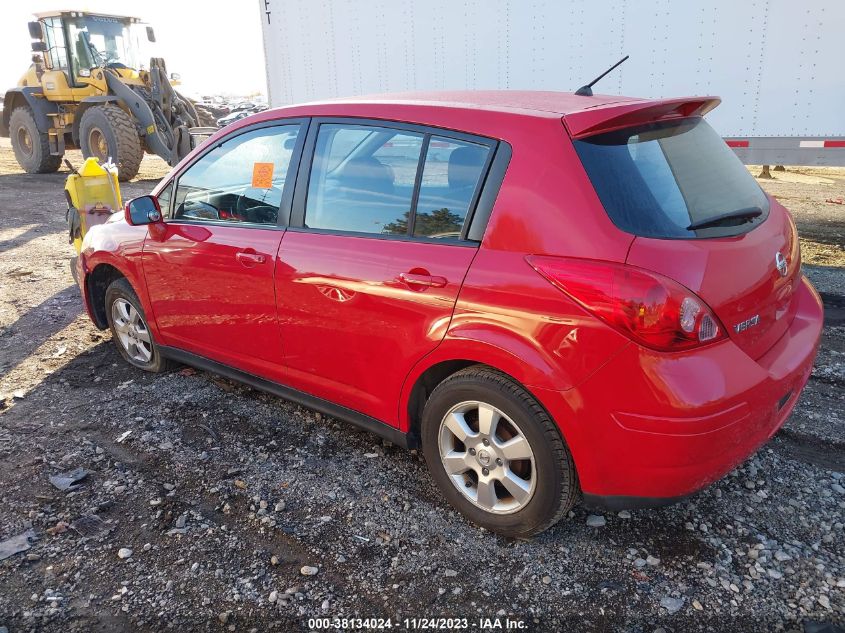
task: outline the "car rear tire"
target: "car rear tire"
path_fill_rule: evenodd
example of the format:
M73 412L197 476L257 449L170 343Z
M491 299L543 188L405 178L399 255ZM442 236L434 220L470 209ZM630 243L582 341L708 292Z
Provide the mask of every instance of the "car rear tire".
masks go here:
M121 182L130 180L137 175L143 156L143 148L133 118L117 105L111 104L91 107L84 112L80 121L79 132L80 145L84 157L97 157L101 164L111 158L118 167L118 178Z
M149 328L143 310L136 294L129 283L124 277L111 282L105 293L105 308L108 322L115 345L123 358L137 368L154 373L164 372L171 367L169 361L162 356Z
M17 107L11 114L9 122L9 132L14 153L19 165L28 173L54 173L59 169L62 159L62 155L51 155L50 151L48 134L39 132L32 111L27 107Z
M555 524L575 503L578 489L574 463L558 429L542 406L523 388L503 373L482 365L475 365L453 374L434 389L424 408L421 429L423 453L434 480L448 501L471 521L493 532L512 537L530 537Z

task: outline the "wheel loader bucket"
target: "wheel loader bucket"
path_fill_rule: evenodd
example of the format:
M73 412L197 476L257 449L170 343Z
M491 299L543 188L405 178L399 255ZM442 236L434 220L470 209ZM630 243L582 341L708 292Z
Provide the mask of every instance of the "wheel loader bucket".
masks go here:
M92 226L106 222L113 212L121 212L122 208L117 167L109 163L101 165L96 157L86 159L81 169L72 171L65 181L65 194L68 208L66 217L68 222L69 240L73 245L77 255L81 252L83 238Z

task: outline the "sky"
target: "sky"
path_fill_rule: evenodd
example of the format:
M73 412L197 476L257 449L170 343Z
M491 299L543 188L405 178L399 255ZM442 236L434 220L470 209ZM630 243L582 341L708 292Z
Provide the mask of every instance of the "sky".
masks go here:
M0 88L3 92L16 84L31 62L30 41L26 22L33 20L32 13L58 9L91 11L138 17L154 27L156 38L156 54L166 59L168 71L181 74L182 91L191 96L224 93L242 95L258 92L266 94L266 81L259 6L257 0L205 0L201 1L153 0L130 2L126 0L26 0L22 2L4 2L0 22Z

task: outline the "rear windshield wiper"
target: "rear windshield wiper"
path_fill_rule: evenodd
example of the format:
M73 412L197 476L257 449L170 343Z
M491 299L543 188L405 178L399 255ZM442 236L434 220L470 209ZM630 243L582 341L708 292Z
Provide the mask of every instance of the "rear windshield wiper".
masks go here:
M760 216L764 213L760 207L753 206L740 209L694 222L687 227L686 230L695 230L718 225L730 220L739 219L744 219L749 220Z

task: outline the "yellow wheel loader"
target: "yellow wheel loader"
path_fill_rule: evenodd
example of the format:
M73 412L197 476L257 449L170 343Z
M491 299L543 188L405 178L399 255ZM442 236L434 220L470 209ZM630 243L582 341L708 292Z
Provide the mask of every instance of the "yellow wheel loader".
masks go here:
M214 124L213 118L175 90L178 75L168 76L163 58L151 57L147 68L142 62L141 50L156 41L153 29L136 18L75 11L59 11L36 14L37 20L28 24L32 40L33 62L16 87L6 91L0 124L0 136L9 136L19 165L28 173L45 173L58 171L65 149L80 148L85 158L97 157L101 164L111 159L117 166L119 179L125 182L136 175L144 152L157 154L173 166L192 148L191 132L206 136Z

